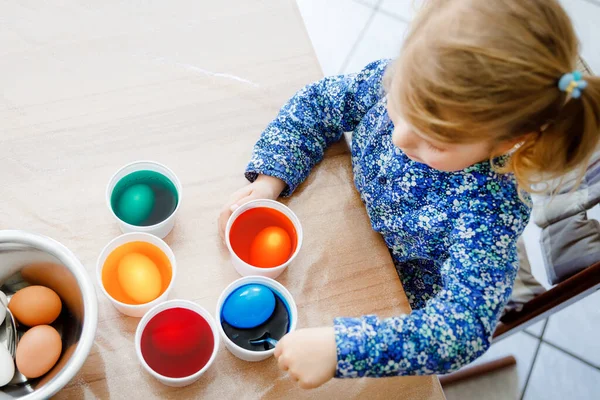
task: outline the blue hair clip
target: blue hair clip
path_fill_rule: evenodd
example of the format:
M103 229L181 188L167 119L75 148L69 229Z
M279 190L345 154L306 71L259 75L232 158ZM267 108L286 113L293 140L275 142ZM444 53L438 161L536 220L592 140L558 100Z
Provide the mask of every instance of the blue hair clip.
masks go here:
M582 74L578 71L571 73L567 73L562 76L558 82L558 86L561 91L565 92L573 98L578 98L581 96L581 92L587 87L587 82L582 79Z

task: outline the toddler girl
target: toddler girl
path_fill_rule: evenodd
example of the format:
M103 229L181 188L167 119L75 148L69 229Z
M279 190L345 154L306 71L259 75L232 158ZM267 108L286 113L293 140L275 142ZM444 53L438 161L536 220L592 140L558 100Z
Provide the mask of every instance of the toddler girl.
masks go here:
M339 140L345 131L353 131L352 158L355 184L368 211L373 228L384 237L413 310L411 314L384 319L371 315L355 318L335 318L332 327L300 329L283 337L276 349L277 363L304 387L317 387L333 377L373 377L449 373L471 362L485 352L510 293L518 268L516 242L528 222L530 210L527 199L535 184L582 168L600 141L600 79L574 72L579 49L571 22L557 0L429 0L420 10L397 61L375 61L357 74L325 78L300 90L283 108L258 141L245 175L252 183L236 193L221 215L221 229L234 208L252 199L290 196L322 157L327 146Z

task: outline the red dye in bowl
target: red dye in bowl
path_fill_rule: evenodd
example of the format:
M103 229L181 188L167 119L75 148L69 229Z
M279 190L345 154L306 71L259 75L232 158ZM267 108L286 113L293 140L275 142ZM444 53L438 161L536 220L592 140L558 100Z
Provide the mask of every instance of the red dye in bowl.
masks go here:
M140 345L142 355L149 367L159 374L167 377L178 378L190 376L201 370L208 362L213 352L214 346L214 337L209 323L199 314L191 310L177 307L165 310L159 313L150 320L142 333Z

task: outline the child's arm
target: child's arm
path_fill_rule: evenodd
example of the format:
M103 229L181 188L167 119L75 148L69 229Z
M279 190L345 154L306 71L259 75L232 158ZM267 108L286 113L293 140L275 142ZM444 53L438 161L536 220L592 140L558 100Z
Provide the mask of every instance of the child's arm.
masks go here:
M382 78L389 60L375 61L365 67L360 73L340 76L327 77L300 90L283 106L278 115L267 127L254 147L253 155L247 168L246 175L251 184L236 192L222 210L219 219L219 230L222 237L228 219L235 208L251 200L260 198L277 199L280 195L287 196L307 177L312 167L321 160L327 146L339 140L344 132L353 130L371 107L384 96L382 85Z
M443 374L456 370L474 360L485 352L489 347L496 324L511 293L518 266L516 242L527 222L528 210L526 206L513 200L487 199L483 201L474 198L456 221L448 243L450 256L442 263L441 272L443 286L435 297L422 309L416 310L408 315L380 320L375 316L366 316L359 318L337 318L334 323L338 355L337 377Z
M441 267L443 286L435 298L431 299L423 309L415 310L410 314L381 320L373 315L356 318L336 318L333 328L302 329L289 334L280 341L275 353L280 367L285 370L305 388L319 386L334 376L346 377L442 374L453 371L474 360L487 350L499 317L510 295L518 267L515 243L528 220L528 208L514 201L497 199L486 204L474 198L457 221L448 241L449 255Z
M372 107L384 96L382 82L385 69L389 60L370 63L358 74L327 77L300 90L283 106L278 115L267 127L255 146L252 158L247 168L246 177L252 182L261 174L276 177L285 182L286 186L281 194L288 197L302 181L307 177L311 170L323 157L326 147L340 139L344 132L351 131L356 127L368 110Z

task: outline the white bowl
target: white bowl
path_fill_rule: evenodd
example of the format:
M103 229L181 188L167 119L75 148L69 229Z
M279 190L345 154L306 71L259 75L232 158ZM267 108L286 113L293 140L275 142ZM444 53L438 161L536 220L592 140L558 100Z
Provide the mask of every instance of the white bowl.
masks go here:
M270 288L283 298L288 307L290 324L288 333L296 329L298 314L296 304L290 292L280 283L270 278L261 276L247 276L238 279L226 287L219 297L216 308L216 317L218 329L227 349L234 355L242 360L254 362L265 360L274 354L275 349L260 351L253 351L242 348L228 338L223 329L221 322L221 313L223 305L228 296L239 287L250 284L260 284Z
M136 354L139 361L146 371L162 383L168 386L177 387L187 386L198 380L203 373L211 366L215 359L220 345L220 340L217 331L217 324L214 319L207 310L193 302L186 300L170 300L154 307L141 319L136 330L135 343ZM146 362L141 351L141 339L143 331L151 319L162 311L173 308L184 308L195 312L201 316L208 322L213 334L214 344L212 355L204 367L192 375L179 378L174 378L161 375L152 369Z
M141 317L149 311L153 307L166 301L175 281L176 275L176 262L174 254L168 245L161 239L153 235L146 233L135 232L123 234L114 239L105 246L100 255L97 262L96 273L97 282L103 292L111 302L114 307L123 314L134 317ZM102 282L102 271L105 263L109 255L117 248L127 243L140 241L149 243L159 248L168 258L170 262L172 271L171 280L167 288L159 297L152 301L147 303L137 305L127 304L114 299L106 290Z
M274 279L281 275L284 271L297 256L302 246L303 238L303 232L301 224L298 218L293 211L283 204L272 200L263 199L251 201L241 206L234 211L230 217L226 226L225 237L227 246L231 255L233 265L238 273L243 276L264 276ZM239 216L245 212L254 208L270 208L278 211L284 214L292 223L296 229L297 237L297 245L295 250L291 257L283 264L279 266L271 268L262 268L253 266L245 262L235 253L230 242L230 233L232 225Z
M183 195L182 186L179 180L172 170L161 164L153 161L135 161L120 168L111 178L107 186L106 193L106 202L110 212L117 221L121 230L123 233L136 232L150 233L162 239L168 235L174 227L175 221L175 216L181 204ZM146 226L140 226L129 224L119 218L113 210L111 203L112 192L119 181L131 173L146 170L157 172L165 176L175 185L178 196L178 201L175 209L169 217L163 221L154 225Z

